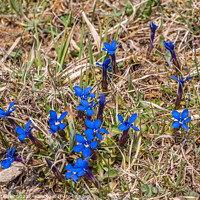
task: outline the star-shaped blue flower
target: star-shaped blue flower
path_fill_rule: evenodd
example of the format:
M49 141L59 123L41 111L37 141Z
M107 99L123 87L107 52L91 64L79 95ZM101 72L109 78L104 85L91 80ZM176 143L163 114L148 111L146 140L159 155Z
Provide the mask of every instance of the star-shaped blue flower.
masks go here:
M5 169L9 168L14 161L14 160L13 156L16 149L15 147L12 151L12 154L11 151L12 147L8 150L7 155L7 159L6 159L1 162L1 166Z
M152 32L155 32L157 28L157 26L152 22L150 22L150 27Z
M84 136L83 136L79 134L77 135L76 136L76 141L79 143L81 143L81 145L76 145L73 150L78 153L82 151L83 151L83 156L86 157L90 156L91 152L90 147L94 149L96 149L98 144L97 141L91 141L96 138L93 137L95 136L89 135L87 135L87 140L84 139Z
M100 133L100 132L104 133L109 134L109 133L106 129L102 128L99 129L99 128L101 125L101 120L98 119L93 122L90 120L86 120L85 123L86 125L89 129L88 128L85 132L84 131L85 135L89 136L87 135L93 135L95 133L97 137L100 141L103 139L101 134Z
M81 87L77 86L74 87L75 93L76 95L82 99L80 100L88 100L89 97L94 98L95 98L95 94L89 94L91 90L91 87L88 87L84 89L84 92Z
M192 118L187 116L189 115L188 109L185 109L182 113L180 117L180 113L178 111L174 110L172 112L172 116L178 121L174 121L172 124L172 127L175 128L179 128L181 125L186 131L190 129L189 128L185 123L188 123L191 119Z
M19 135L18 137L21 142L23 142L26 136L29 136L27 135L31 134L31 130L35 127L34 126L31 128L30 129L31 120L29 120L27 124L25 126L25 131L24 129L20 127L16 127L15 130Z
M112 70L112 66L110 64L111 60L112 59L109 58L105 59L102 65L98 63L96 63L96 65L101 66L103 68L108 69L109 67L109 70Z
M193 78L193 76L189 77L184 80L182 75L181 74L181 79L179 79L176 77L172 75L169 77L171 77L177 81L181 84L184 85L184 83L188 80Z
M174 52L174 44L170 41L169 43L165 41L163 41L165 48L171 52Z
M115 54L116 49L121 46L121 44L116 47L116 40L113 40L111 44L111 45L107 43L104 43L105 48L102 48L102 50L107 51L109 51L107 52L111 55Z
M66 126L67 125L61 122L64 118L65 118L68 113L69 112L66 112L62 113L59 119L57 117L57 113L55 111L51 110L50 111L50 115L49 124L51 125L50 130L51 133L53 134L57 132L58 128L61 130L63 130Z
M66 179L70 179L71 178L73 182L78 181L79 177L84 175L85 173L88 169L88 159L82 160L80 157L76 162L74 166L73 166L70 164L69 163L66 167L66 171L68 172L65 173Z
M132 128L137 131L141 131L136 127L131 124L134 123L135 119L136 121L137 115L136 113L134 114L130 117L129 122L127 121L123 121L123 117L119 114L118 113L118 118L119 120L122 124L119 125L118 129L122 131L124 131L131 127Z
M15 103L16 102L12 102L9 106L8 110L6 111L4 111L4 110L0 108L0 118L5 117L11 116L10 115L10 113L14 111L16 108L13 108L11 111L11 109Z
M77 109L81 111L86 111L87 115L88 116L92 116L94 113L94 111L92 110L94 106L93 103L94 105L94 100L92 101L90 105L89 104L86 100L81 100L80 104L81 102L81 105L76 107L78 108Z

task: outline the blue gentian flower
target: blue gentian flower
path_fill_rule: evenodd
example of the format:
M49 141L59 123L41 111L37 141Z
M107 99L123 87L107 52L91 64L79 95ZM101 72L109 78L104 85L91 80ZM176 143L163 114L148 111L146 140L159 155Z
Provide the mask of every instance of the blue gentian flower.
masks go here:
M100 141L103 139L101 134L100 133L100 132L104 133L109 134L109 133L106 129L102 128L99 129L99 128L101 125L101 120L98 119L93 122L90 120L86 120L85 123L86 125L89 129L88 128L85 132L84 131L85 135L89 136L87 135L93 135L95 133L97 137Z
M85 173L88 169L88 159L82 160L84 159L79 158L76 162L74 166L73 166L70 164L69 163L66 167L66 171L68 172L65 173L66 179L67 179L71 178L73 182L78 181L79 177L84 175Z
M90 156L91 152L90 147L94 149L96 149L98 144L97 141L91 141L96 138L93 137L95 136L89 135L87 135L87 140L84 139L84 136L83 136L79 134L77 135L76 136L76 141L79 143L81 143L81 145L76 145L73 150L78 153L82 151L83 151L83 156L86 157Z
M16 108L16 107L11 110L11 109L15 103L14 101L10 103L12 104L9 105L9 107L7 111L4 111L1 107L0 110L0 118L5 117L11 116L10 115L10 113L14 111Z
M25 126L25 131L24 129L20 127L16 127L15 130L19 135L18 137L21 142L23 142L26 136L29 136L27 135L31 134L31 130L35 127L34 126L31 128L30 129L31 120L29 120L27 124Z
M181 79L176 78L178 77L172 76L171 75L172 78L179 82L178 91L178 92L175 104L175 105L177 109L180 105L180 104L182 97L182 87L183 87L185 82L188 80L193 78L193 76L191 77L189 77L184 80L182 75L181 74Z
M169 77L171 77L177 81L181 84L184 85L184 83L188 80L193 78L193 76L189 77L184 80L182 75L181 74L181 79L179 79L176 77L172 75Z
M136 120L137 116L136 112L135 114L134 114L130 117L129 122L127 121L123 121L123 117L119 114L118 113L118 118L119 120L122 124L119 125L118 129L122 131L125 131L131 127L132 128L137 131L141 131L136 127L131 124Z
M81 87L77 86L74 87L75 93L76 95L82 99L80 100L88 100L89 97L94 98L95 98L95 94L89 94L91 90L91 87L86 88L85 87L84 92Z
M50 111L50 115L49 124L51 125L50 130L51 133L53 134L57 132L58 128L60 129L58 130L63 130L66 126L66 124L60 122L66 117L66 115L69 113L67 112L62 113L59 119L57 117L57 113L55 111L51 110Z
M13 156L16 149L17 148L13 148L12 153L11 152L12 147L8 150L7 155L7 159L6 159L1 162L1 166L5 169L9 168L14 161L14 157Z
M92 116L94 113L94 111L92 110L94 106L93 107L94 101L95 100L92 101L90 105L89 104L86 100L81 100L80 104L81 102L81 105L76 107L78 108L77 109L81 111L86 111L87 115L88 116Z
M104 67L107 71L107 69L111 70L112 68L111 64L110 66L111 59L110 58L106 58L103 63L102 65L98 63L95 64L99 66L101 66L104 70Z
M189 115L188 109L185 109L182 113L180 117L180 113L178 111L174 110L172 112L172 116L178 121L174 121L172 124L172 127L175 128L179 128L181 125L186 131L190 129L189 128L185 123L188 123L191 119L192 118L187 116Z
M107 52L111 55L115 54L116 49L121 46L121 44L116 47L116 40L113 40L111 44L111 45L107 43L104 43L105 48L102 48L102 50L107 51L109 51Z
M66 167L66 171L67 171L65 174L67 180L71 178L73 182L79 181L77 180L79 179L78 172L81 171L81 169L74 167L70 164L69 163Z
M170 41L169 43L165 41L163 41L165 48L171 52L174 52L174 44Z
M155 32L158 27L152 22L150 22L150 25L151 31L155 33Z
M175 53L174 48L174 44L170 41L169 43L165 41L163 41L165 48L170 51L172 57L173 63L176 67L176 68L180 70L180 66Z
M155 35L155 34L157 27L153 22L150 22L151 34L151 36L147 51L147 58L148 58L152 51L153 47L153 43Z

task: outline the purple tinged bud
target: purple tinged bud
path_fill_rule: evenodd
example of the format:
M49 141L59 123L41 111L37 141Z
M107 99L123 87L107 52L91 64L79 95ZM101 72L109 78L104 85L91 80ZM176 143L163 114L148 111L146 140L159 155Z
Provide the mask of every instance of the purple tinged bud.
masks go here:
M116 58L115 54L113 54L111 55L113 66L113 71L115 75L118 75L119 74L118 67L116 62Z
M98 190L98 181L97 180L89 169L88 170L87 168L86 173L95 186Z
M45 146L35 137L30 133L28 136L28 137L35 146L41 149L46 150Z
M51 161L47 158L45 156L45 159L49 167L57 178L58 178L58 180L62 181L66 179L64 177L54 165L52 168L52 164Z
M14 157L14 161L18 162L22 162L22 158L20 157Z
M155 35L155 34L157 27L152 21L150 24L151 31L151 35L150 42L148 46L147 53L147 59L149 57L153 48L153 43Z
M19 125L12 119L8 117L8 120L14 129Z
M100 96L99 105L99 109L97 117L97 119L100 119L102 123L103 119L103 112L104 106L105 106L107 102L105 101L106 95L105 94L101 94Z

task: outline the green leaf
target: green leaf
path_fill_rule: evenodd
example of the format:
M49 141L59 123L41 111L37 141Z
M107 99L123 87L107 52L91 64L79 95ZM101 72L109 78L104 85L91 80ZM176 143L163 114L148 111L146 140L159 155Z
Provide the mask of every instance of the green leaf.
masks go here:
M104 174L103 179L108 178L114 178L118 176L118 170L116 170L112 169L108 171Z

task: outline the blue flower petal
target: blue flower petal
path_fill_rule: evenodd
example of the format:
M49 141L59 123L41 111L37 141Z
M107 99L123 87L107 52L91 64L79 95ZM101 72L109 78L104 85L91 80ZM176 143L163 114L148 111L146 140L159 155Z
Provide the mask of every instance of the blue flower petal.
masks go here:
M71 179L72 179L73 182L78 181L78 179L79 179L77 174L74 174Z
M172 112L172 116L179 121L180 119L180 113L178 111L174 110Z
M9 106L8 111L9 112L11 108L12 108L15 103L14 101L12 102L11 103Z
M86 129L84 133L86 136L89 135L93 135L94 133L95 132L91 129Z
M19 140L22 142L23 142L25 138L27 135L28 134L22 134L18 136Z
M98 119L94 121L94 128L97 130L101 125L101 120Z
M89 107L89 103L85 100L81 100L81 102L80 102L82 106L85 106L83 107L87 108Z
M181 120L183 120L188 117L189 113L188 109L186 109L182 112L181 116Z
M50 118L49 121L50 126L51 125L55 125L55 121L54 120Z
M172 75L170 77L174 79L179 82L181 81L176 77Z
M14 153L16 149L17 148L13 148L11 155L12 159L14 154ZM13 159L13 161L14 161L14 160Z
M18 134L25 134L25 133L24 129L20 127L16 127L15 130Z
M53 134L57 132L58 128L58 125L52 125L50 128L50 132Z
M129 124L131 124L135 121L137 117L137 113L136 113L132 115L129 120Z
M110 64L111 60L112 59L108 58L104 60L103 65L104 67L108 68L109 64Z
M29 120L27 124L25 126L25 130L28 131L31 123L33 121Z
M102 128L98 130L98 132L102 132L108 134L110 133L106 130L107 129Z
M55 111L51 110L50 111L50 118L56 121L57 121L57 113Z
M66 112L62 113L59 119L59 123L60 122L65 118L68 113L69 112Z
M113 40L111 44L112 51L113 50L114 50L116 46L116 40Z
M187 78L186 77L185 82L188 80L193 78L193 76Z
M183 122L182 126L187 132L189 129L189 127L185 124Z
M173 122L171 126L174 128L179 128L180 127L180 123L176 121L174 122Z
M94 94L89 94L88 97L95 98L96 95Z
M128 127L123 123L120 125L119 125L118 129L122 131L124 131L128 129Z
M1 166L5 169L9 168L10 167L12 162L11 161L10 159L6 159L1 162ZM13 160L14 160L14 159L13 158Z
M76 110L85 111L86 109L88 109L83 106L77 106L76 108L78 109Z
M89 92L90 94L91 88L92 87L88 87L84 89L84 96L87 96L88 94Z
M88 128L93 129L94 127L94 123L90 120L86 120L85 123Z
M83 151L83 156L86 157L90 156L91 152L91 151L89 147L86 147Z
M98 142L96 141L94 141L90 143L90 147L93 147L91 148L96 149L98 144Z
M85 144L86 141L85 140L83 135L77 134L76 136L76 140L78 143Z
M89 142L94 139L94 136L92 135L87 135L87 142Z
M96 134L97 138L101 141L103 139L102 135L98 132Z
M86 173L85 172L82 168L82 170L78 172L78 177L82 176Z
M5 113L5 112L1 107L0 110L0 114Z
M76 145L73 149L74 151L78 153L82 151L84 151L82 150L86 147L83 145Z
M77 96L81 97L81 96L83 92L82 93L82 88L78 86L76 86L74 87L75 93Z
M139 131L140 131L140 129L134 126L131 126L134 130Z
M191 119L191 117L190 117L186 119L182 122L184 123L188 123Z
M66 126L66 124L64 123L60 123L59 126L60 130L63 130Z
M65 167L66 171L72 171L73 166L69 163L66 167L66 169Z
M92 116L94 113L94 111L89 109L87 109L86 112L87 112L87 116Z
M103 67L104 66L99 63L96 63L96 65Z
M123 123L123 117L119 114L118 113L118 118L121 123Z
M67 180L70 179L73 174L72 172L67 172L66 171L65 176Z
M106 51L109 50L107 51L111 50L111 45L105 42L104 45L106 49ZM104 50L104 49L103 48L103 50Z
M107 49L103 48L102 49L102 50L107 51Z

